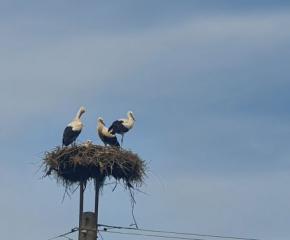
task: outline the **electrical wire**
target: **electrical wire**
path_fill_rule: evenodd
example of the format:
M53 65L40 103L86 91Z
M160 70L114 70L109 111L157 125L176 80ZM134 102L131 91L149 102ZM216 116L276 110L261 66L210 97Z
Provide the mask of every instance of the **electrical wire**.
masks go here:
M100 232L118 234L126 235L141 236L150 237L165 238L170 239L191 240L207 240L203 238L202 238L180 237L182 236L173 236L163 235L166 234L180 235L187 236L193 236L204 237L229 239L240 240L261 240L263 239L249 238L235 237L227 236L211 235L207 234L189 233L181 232L167 231L155 230L147 229L143 229L128 227L114 226L110 225L98 224L99 227L103 227L103 229L98 229L98 232L100 235L102 239L104 239L103 238ZM58 239L56 238L64 237L70 240L73 240L66 236L79 230L80 229L76 227L72 229L70 230L72 231L57 236L49 239L48 240ZM134 233L130 232L110 231L115 229L126 230L130 230L142 232L147 232L156 233L156 234ZM86 229L92 231L96 231L97 229Z
M98 234L99 234L102 240L104 240L103 236L102 235L98 229Z
M66 235L68 235L77 231L78 231L78 228L76 227L72 229L71 230L71 231L60 235L49 239L48 240L58 239L57 238L63 237L67 238Z
M135 228L127 227L113 226L109 225L99 224L98 226L106 228L121 229L138 231L147 232L159 233L170 234L180 235L195 236L202 237L221 238L227 239L244 240L260 240L262 239L250 238L246 238L230 236L211 235L207 234L190 233L178 232L170 231L166 231L156 230Z
M162 238L173 239L190 240L204 240L206 239L194 238L178 237L167 236L152 234L133 233L123 232L113 231L103 230L99 230L99 231L107 233L111 233L127 235L141 236L152 237L157 237Z

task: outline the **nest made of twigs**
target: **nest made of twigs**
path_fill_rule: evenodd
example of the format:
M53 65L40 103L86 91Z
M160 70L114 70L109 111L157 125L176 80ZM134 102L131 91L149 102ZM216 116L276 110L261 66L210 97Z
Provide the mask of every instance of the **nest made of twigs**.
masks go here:
M105 179L113 177L117 180L123 180L127 187L137 186L141 186L144 181L146 174L147 167L145 162L136 154L130 151L115 147L105 147L97 145L91 145L87 146L81 145L77 145L63 148L56 146L51 152L47 152L44 154L45 176L52 175L66 187L71 186L75 183L82 181L86 182L92 179L96 179L103 183L104 183Z

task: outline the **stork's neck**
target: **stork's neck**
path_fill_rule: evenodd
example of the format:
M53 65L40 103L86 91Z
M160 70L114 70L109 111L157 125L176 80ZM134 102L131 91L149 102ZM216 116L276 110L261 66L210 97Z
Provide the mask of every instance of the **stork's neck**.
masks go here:
M98 131L102 131L105 127L104 124L103 124L100 122L99 122L97 127Z
M128 117L128 123L133 124L134 124L135 121L131 116L130 114Z
M79 120L81 116L83 113L81 110L82 109L80 109L77 114L75 118L75 120Z
M135 122L133 118L131 117L132 116L128 117L128 120L122 124L125 125L127 128L132 129L133 127Z

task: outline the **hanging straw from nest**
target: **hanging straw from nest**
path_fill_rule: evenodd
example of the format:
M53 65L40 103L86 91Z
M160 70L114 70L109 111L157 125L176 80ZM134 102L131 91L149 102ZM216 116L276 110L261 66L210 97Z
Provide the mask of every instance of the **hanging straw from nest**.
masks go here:
M141 186L144 181L146 174L147 167L146 164L138 155L124 149L112 147L106 147L95 145L79 146L74 146L63 148L57 146L50 152L46 152L43 159L45 166L45 176L53 174L56 179L63 184L66 188L82 180L86 183L89 179L98 179L103 184L106 178L114 178L118 181L123 180L127 187Z

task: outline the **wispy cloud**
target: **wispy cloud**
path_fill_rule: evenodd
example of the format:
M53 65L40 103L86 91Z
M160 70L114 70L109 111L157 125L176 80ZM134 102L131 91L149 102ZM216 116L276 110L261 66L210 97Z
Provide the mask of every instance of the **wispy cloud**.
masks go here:
M5 223L15 217L8 214L14 210L14 206L21 203L31 207L19 211L19 219L26 220L28 216L40 223L41 230L31 233L32 226L25 225L22 230L32 239L39 239L38 231L51 233L42 226L48 221L56 232L75 225L78 211L67 213L68 208L75 210L77 199L66 201L65 206L60 204L63 191L61 187L55 193L55 183L48 181L36 182L33 177L34 169L29 163L37 159L36 154L60 142L63 128L74 116L79 106L85 106L87 111L83 118L85 126L79 140L93 138L98 144L95 130L97 116L103 116L108 123L125 115L128 110L133 110L136 116L136 126L125 138L124 146L138 152L144 159L152 161L150 166L161 178L165 186L164 191L155 177L150 178L148 189L152 197L139 197L137 209L140 221L149 228L154 224L165 229L172 229L220 234L243 235L253 237L286 239L289 207L284 199L289 199L289 192L284 188L288 173L289 99L289 32L290 12L286 9L266 12L211 12L197 17L187 11L178 21L166 21L170 14L160 16L161 22L137 28L123 26L124 31L112 29L106 31L84 25L73 25L66 31L69 21L59 19L59 12L54 19L49 11L41 17L34 12L32 19L25 13L13 21L5 21L0 28L1 39L0 60L1 69L0 107L4 113L1 118L3 127L0 138L2 142L0 178L3 190L0 212L5 212ZM102 205L102 220L112 221L112 215L123 216L124 211L129 210L123 221L131 222L130 205L127 198L108 197L104 193ZM52 204L64 219L56 224ZM17 177L7 187L5 183L11 174ZM44 204L46 209L43 217L39 215ZM18 29L18 21L23 21L24 28ZM23 191L28 185L32 195ZM11 230L9 225L5 224L7 235ZM13 231L15 237L24 235ZM112 203L116 208L116 212L112 212ZM12 146L18 150L11 153ZM64 17L70 19L67 12ZM128 207L120 209L120 205Z

